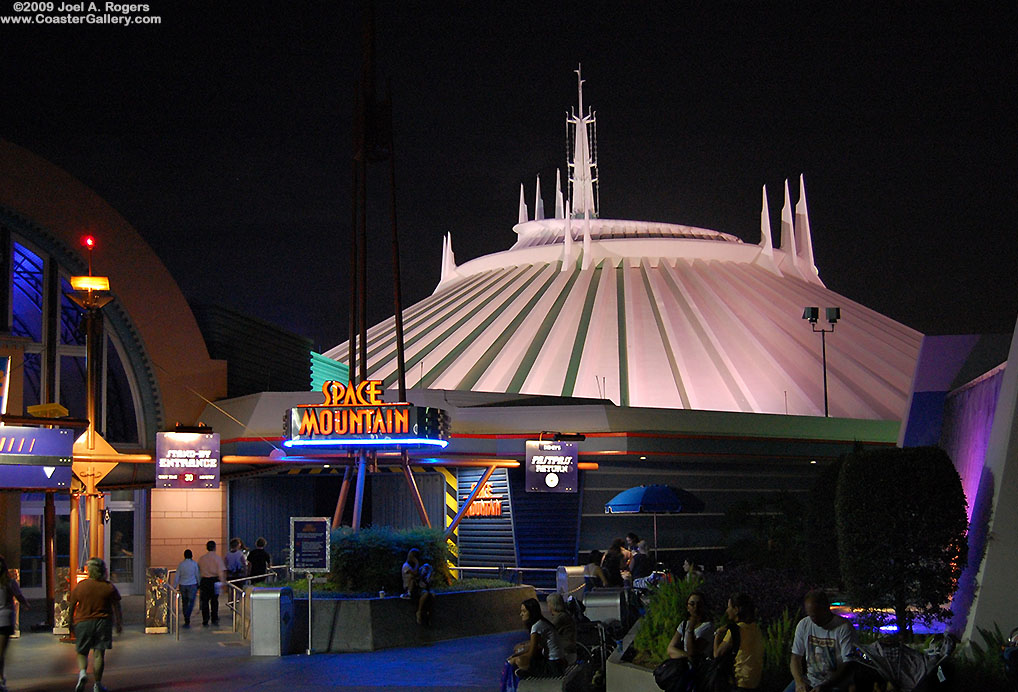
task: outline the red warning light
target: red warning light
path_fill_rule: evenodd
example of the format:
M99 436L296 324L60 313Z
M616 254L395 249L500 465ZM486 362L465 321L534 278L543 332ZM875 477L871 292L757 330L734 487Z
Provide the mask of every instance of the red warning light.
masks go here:
M84 235L81 239L81 244L89 250L94 249L95 245L95 240L94 236L90 235Z

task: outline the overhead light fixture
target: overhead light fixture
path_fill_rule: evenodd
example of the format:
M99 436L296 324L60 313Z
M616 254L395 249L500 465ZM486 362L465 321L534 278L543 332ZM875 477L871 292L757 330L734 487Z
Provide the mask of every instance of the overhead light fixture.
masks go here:
M72 289L78 291L110 291L110 286L109 278L104 276L71 276L70 281Z
M827 378L826 347L826 333L832 333L835 329L835 325L840 319L840 308L836 307L827 307L825 310L825 315L830 328L818 328L817 324L819 319L819 307L813 306L804 307L802 318L810 323L813 333L821 333L822 347L823 381L824 397L824 417L829 417L828 387Z

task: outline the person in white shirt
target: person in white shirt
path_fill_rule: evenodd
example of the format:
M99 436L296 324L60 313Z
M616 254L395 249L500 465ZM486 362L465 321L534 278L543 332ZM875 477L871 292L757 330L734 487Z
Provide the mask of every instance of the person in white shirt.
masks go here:
M555 627L543 616L539 602L535 599L527 599L521 605L521 618L530 635L529 639L517 645L512 656L507 659L509 663L517 666L522 676L551 677L561 676L567 666L565 654Z
M668 658L690 658L694 660L701 659L711 654L713 646L714 626L711 620L706 596L698 591L694 591L689 596L686 603L688 618L681 622L667 648Z
M851 682L849 657L856 645L856 632L849 621L831 612L827 593L815 589L805 596L804 605L807 616L797 624L791 651L790 668L793 679L784 692L843 692L848 689Z
M208 626L210 617L213 626L218 626L219 622L218 609L219 605L215 587L217 581L226 582L226 567L222 557L216 553L216 542L211 540L206 543L207 552L199 558L198 562L200 578L199 585L199 597L203 626Z
M190 617L192 613L200 579L200 570L198 564L193 558L193 552L187 548L184 552L184 559L177 567L174 586L181 596L181 612L184 620L183 627L190 628Z

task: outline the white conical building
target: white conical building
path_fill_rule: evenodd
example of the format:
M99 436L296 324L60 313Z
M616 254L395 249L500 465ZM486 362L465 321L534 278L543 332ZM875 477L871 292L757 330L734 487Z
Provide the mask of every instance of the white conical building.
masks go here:
M840 307L841 319L826 340L830 416L900 421L904 412L922 334L824 287L815 265L802 179L794 215L786 180L779 247L773 248L765 189L759 244L747 243L728 233L678 224L599 218L596 194L596 161L591 152L592 114L584 115L579 70L579 111L567 118L573 129L567 207L561 218L542 218L540 197L531 220L521 189L516 241L509 249L455 265L446 240L441 281L433 294L404 311L408 387L609 399L620 406L810 415L825 414L820 338L802 318L804 306ZM368 375L391 384L397 378L393 319L389 319L368 331ZM348 349L343 343L324 354L345 363Z

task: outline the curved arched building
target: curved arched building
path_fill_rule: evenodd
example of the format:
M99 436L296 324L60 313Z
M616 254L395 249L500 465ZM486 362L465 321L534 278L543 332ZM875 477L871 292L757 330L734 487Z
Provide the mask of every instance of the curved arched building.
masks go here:
M103 308L104 338L99 375L97 432L120 453L151 453L157 432L178 423L195 424L208 401L226 396L226 361L211 359L194 314L169 272L138 232L108 203L68 173L15 144L0 140L0 265L5 273L0 284L0 358L12 357L8 412L18 417L34 404L62 404L73 418L86 418L86 353L81 311L68 298L70 276L88 273L89 260L80 238L88 233L98 240L92 264L96 274L109 277L113 301ZM145 586L145 570L153 552L167 542L166 536L188 525L198 511L204 517L226 515L222 492L208 490L208 502L199 508L172 507L177 518L152 526L149 517L164 514L165 506L151 512L154 463L121 463L102 480L108 514L104 556L110 561L111 577L125 593L140 592ZM42 549L45 532L43 493L1 492L0 511L6 530L0 544L10 563L21 568L21 583L32 596L41 596L45 581ZM55 504L58 566L66 566L70 506L67 493L58 493ZM203 532L222 537L221 521L212 517L200 525ZM173 564L179 559L178 541L171 540Z

